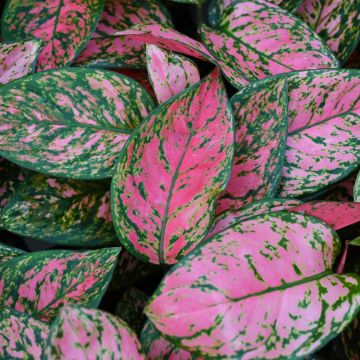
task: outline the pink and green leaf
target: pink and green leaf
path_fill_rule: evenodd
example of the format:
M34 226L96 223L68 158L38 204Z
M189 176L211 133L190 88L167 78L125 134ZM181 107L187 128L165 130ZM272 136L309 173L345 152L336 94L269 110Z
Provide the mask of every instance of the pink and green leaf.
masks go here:
M287 131L287 116L288 97L286 80L280 77L249 85L238 92L231 100L235 118L236 139L233 164L231 175L225 191L219 196L216 210L218 214L230 209L234 210L253 201L275 196L280 179L285 155Z
M98 250L76 252L68 250L50 250L31 253L14 258L0 265L0 306L6 306L44 320L51 320L56 317L61 307L65 304L71 303L91 307L97 307L110 281L120 248L105 248Z
M15 257L21 256L26 254L26 252L20 249L11 246L5 245L7 244L0 243L0 264L3 263L4 263L11 259Z
M58 317L51 326L50 333L44 352L47 358L56 359L110 359L145 360L140 343L135 333L120 319L112 315L102 311L72 306L65 306L61 311Z
M39 0L29 0L23 1L13 0L9 0L4 10L2 22L2 34L5 40L16 40L20 41L31 36L43 40L43 46L40 52L37 67L38 71L62 67L69 65L80 52L91 37L100 17L103 5L101 0L80 1L68 0L45 1Z
M147 70L159 104L163 103L197 82L200 81L200 75L197 67L192 61L183 56L163 50L155 45L147 45L146 50Z
M297 70L329 68L338 67L338 61L332 53L312 30L297 18L279 7L264 0L247 1L243 0L229 5L224 11L217 29L210 29L204 25L201 29L202 38L205 45L219 62L220 60L231 69L237 76L230 76L226 74L229 81L236 87L241 87L257 80L281 73L285 73Z
M41 360L43 355L43 348L46 340L49 334L49 328L48 324L11 309L9 308L0 308L0 359L18 359Z
M219 79L219 71L213 71L210 75L156 109L136 131L126 145L116 171L112 184L112 208L115 228L119 238L126 249L143 261L172 264L191 251L204 237L211 223L216 204L216 196L225 188L231 167L234 140L233 119L225 90Z
M299 358L310 354L340 332L352 321L359 309L360 297L360 278L356 275L341 275L332 273L332 266L341 246L340 240L334 231L318 219L305 215L288 212L275 212L237 224L215 236L190 254L169 271L144 311L158 330L175 344L200 355L219 358Z
M82 179L100 179L112 176L117 159L125 143L132 132L154 107L153 101L145 90L136 82L124 76L104 70L80 69L62 69L35 74L0 87L0 154L11 161L30 169L50 175Z

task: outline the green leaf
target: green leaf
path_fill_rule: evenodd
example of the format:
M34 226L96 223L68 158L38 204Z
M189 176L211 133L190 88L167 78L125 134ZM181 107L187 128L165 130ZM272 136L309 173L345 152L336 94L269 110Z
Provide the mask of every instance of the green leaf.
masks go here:
M356 202L360 202L360 172L359 172L356 178L353 191L354 201Z
M360 236L356 238L350 241L349 240L349 245L358 246L360 246Z
M20 249L15 248L2 243L0 243L0 264L5 262L13 258L18 256L25 255L27 252Z

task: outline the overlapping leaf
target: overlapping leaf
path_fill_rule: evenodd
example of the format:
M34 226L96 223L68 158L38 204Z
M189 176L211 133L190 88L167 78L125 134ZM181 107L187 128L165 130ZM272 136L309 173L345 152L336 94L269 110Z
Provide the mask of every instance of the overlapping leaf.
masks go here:
M2 243L0 243L0 264L5 262L13 258L19 256L24 255L27 253L26 252L20 249L15 248Z
M30 173L25 176L25 180L20 183L10 201L3 210L0 220L0 225L7 230L23 236L31 237L37 239L60 245L77 246L94 246L114 244L116 237L112 222L110 203L110 192L108 188L108 184L52 178L45 175Z
M240 87L249 83L269 76L296 70L328 68L338 67L338 63L335 57L331 52L321 41L315 33L297 18L286 11L264 0L257 0L251 1L241 0L226 7L220 21L218 29L213 30L205 26L201 28L202 37L204 44L216 58L224 63L233 70L234 76L226 72L228 80L236 87Z
M203 80L159 107L138 129L127 143L112 182L112 206L115 228L122 243L131 253L143 260L155 263L174 263L194 248L204 237L212 219L218 193L222 191L227 183L232 161L234 136L232 115L223 86L219 81L218 71L214 71Z
M280 178L285 155L287 128L287 109L288 97L286 80L278 77L245 87L231 101L235 117L236 141L233 165L230 179L224 192L218 197L217 214L230 209L238 209L243 205L262 198L275 196Z
M120 152L133 129L137 126L154 106L151 98L142 87L131 79L115 73L102 70L80 69L64 69L44 72L20 79L0 88L0 154L10 160L23 166L46 174L74 178L86 179L112 177L113 169Z
M342 63L346 61L356 47L360 39L360 5L358 0L304 0L297 12L299 17L313 28L315 32L319 34L329 47L334 52Z
M56 68L65 66L72 62L82 49L90 38L95 29L101 13L103 4L101 0L80 1L66 0L47 1L37 0L28 0L24 1L14 0L9 0L3 14L2 25L2 34L5 40L22 40L31 36L43 40L44 45L41 50L37 65L38 70L42 70Z
M334 201L354 201L354 197L353 190L355 182L356 174L354 173L349 175L349 176L330 187L325 192L320 198L321 200Z
M353 319L359 309L360 297L360 278L355 275L340 275L332 273L332 266L340 247L340 240L330 227L313 217L287 212L276 212L252 219L236 225L216 235L202 246L195 249L192 253L171 269L161 284L145 310L146 314L159 330L176 344L204 355L219 358L296 358L305 356L321 346L338 333Z
M141 345L134 332L120 319L114 316L98 310L84 308L72 306L65 306L62 310L50 329L50 335L45 350L46 357L50 359L115 359L138 360L145 359L141 349Z
M359 202L360 202L360 172L359 172L356 179L354 186L353 194L354 198L354 201Z
M163 103L197 82L200 81L199 71L194 63L188 59L180 55L165 51L154 45L147 45L146 49L147 65L148 74L150 79L159 103Z
M36 252L14 258L0 265L0 306L8 306L18 311L47 320L53 319L57 314L62 306L67 303L73 303L91 307L97 307L110 281L119 251L119 248L104 248L106 249L78 252L63 250L53 250Z

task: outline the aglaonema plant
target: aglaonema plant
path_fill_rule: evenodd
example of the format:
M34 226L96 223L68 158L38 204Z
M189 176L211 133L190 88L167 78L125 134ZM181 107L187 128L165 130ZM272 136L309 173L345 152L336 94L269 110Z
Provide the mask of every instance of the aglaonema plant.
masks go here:
M295 359L356 360L359 352L360 270L359 265L360 213L360 75L358 53L360 7L357 0L173 0L100 0L82 1L7 0L1 19L0 70L0 225L3 237L0 243L0 359L112 359L116 360Z

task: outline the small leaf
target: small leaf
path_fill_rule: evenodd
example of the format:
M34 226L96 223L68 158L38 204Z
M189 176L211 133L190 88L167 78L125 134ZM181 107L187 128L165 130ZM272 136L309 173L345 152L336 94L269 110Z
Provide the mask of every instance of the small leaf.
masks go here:
M43 353L43 347L49 334L49 328L47 324L16 311L8 308L0 308L0 355L1 359L28 359L41 360Z
M61 67L68 66L79 53L90 38L96 26L102 11L102 0L93 0L89 1L81 0L75 2L71 0L64 0L56 2L37 0L27 0L26 2L15 0L8 0L3 14L2 23L2 34L5 40L22 40L31 36L43 40L44 45L41 50L37 66L39 71Z
M305 22L310 25L313 30L324 40L329 47L337 56L339 60L343 63L347 60L358 43L360 39L360 33L358 30L360 27L360 8L358 0L304 0L296 14Z
M306 69L313 69L338 67L338 62L330 50L325 46L314 32L298 19L286 11L264 0L247 1L243 0L230 5L225 9L218 28L214 30L202 25L201 33L204 44L217 60L223 61L237 76L226 75L231 84L238 88L251 82L277 74Z
M230 209L234 210L253 201L275 196L280 178L285 155L287 130L287 109L288 97L286 80L281 78L271 78L267 81L252 84L242 89L231 100L235 118L236 140L232 172L225 191L218 197L217 214Z
M108 359L145 360L140 343L135 334L121 319L102 311L72 306L65 306L61 311L59 316L54 322L50 329L50 333L45 350L46 357L50 359Z
M360 172L359 172L356 178L356 181L355 181L353 193L355 203L356 202L360 202Z
M100 179L112 176L116 161L129 135L140 123L154 107L152 100L145 90L136 82L124 76L109 71L85 69L63 69L40 73L17 80L0 88L0 154L10 160L20 165L46 174L81 179Z
M219 79L218 71L214 71L201 81L156 109L138 129L127 143L113 179L111 196L114 225L120 240L127 250L143 261L172 264L189 252L203 239L211 222L216 203L216 196L225 188L231 167L234 135L232 115L225 91ZM196 178L196 182L190 180Z
M0 243L0 264L4 263L13 258L19 256L27 254L25 253L27 252L20 249L6 245L7 244Z
M104 248L106 249L78 252L66 250L53 250L30 253L26 255L14 258L0 265L0 306L9 306L24 313L47 320L53 319L65 303L73 303L91 307L97 307L110 281L118 253L120 248Z
M146 50L147 68L150 79L159 103L163 103L197 82L200 81L200 74L195 64L191 61L183 56L163 50L154 45L147 45Z
M349 240L349 245L356 246L360 246L360 236L356 238L350 241Z
M215 236L203 245L198 247L169 271L144 311L159 331L175 344L191 351L196 351L200 355L217 358L302 358L324 344L341 331L352 321L359 309L360 295L360 278L355 275L340 275L332 273L332 266L341 245L340 239L332 229L317 219L309 216L287 212L276 212L237 224Z

